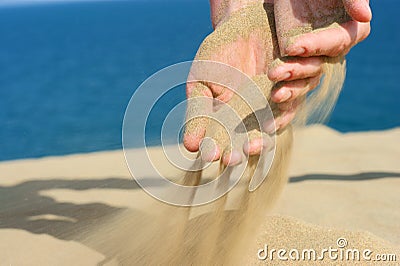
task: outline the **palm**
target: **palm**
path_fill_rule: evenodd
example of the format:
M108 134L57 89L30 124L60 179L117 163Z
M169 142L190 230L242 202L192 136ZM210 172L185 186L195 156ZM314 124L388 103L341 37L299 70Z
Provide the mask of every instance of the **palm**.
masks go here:
M235 13L217 27L217 29L204 40L199 49L196 56L195 60L205 60L219 62L233 67L244 73L251 78L259 77L261 75L268 79L266 75L268 67L277 56L277 46L274 25L269 22L273 20L272 6L268 5L257 4L240 10L240 13ZM205 84L197 82L193 82L187 84L187 89L188 97L203 96L217 99L230 105L243 118L251 113L250 109L243 110L244 102L240 102L231 89L212 83ZM209 126L207 132L220 132L223 130L215 125L209 124L209 121L199 119L196 121L189 121L187 126L185 140L185 147L192 151L197 151L199 147L199 143L206 133L206 127ZM222 154L220 153L233 148L228 146L224 138L219 138L215 135L224 135L217 133L210 137L215 139L219 147L216 157L211 160L218 159ZM267 99L273 84L268 80L268 84L270 84L264 94ZM250 134L250 140L259 138L260 134ZM191 108L189 105L189 114Z
M196 56L195 60L209 60L223 63L236 68L251 77L262 74L266 74L269 64L273 61L277 54L277 46L275 42L275 34L274 25L271 25L269 19L273 19L272 8L267 6L264 10L263 5L256 5L242 10L241 9L240 14L234 14L225 21L221 23L217 29L204 40L199 49ZM232 96L232 92L214 84L210 84L209 88L212 92L213 96L227 103ZM191 86L189 83L188 89L190 92Z

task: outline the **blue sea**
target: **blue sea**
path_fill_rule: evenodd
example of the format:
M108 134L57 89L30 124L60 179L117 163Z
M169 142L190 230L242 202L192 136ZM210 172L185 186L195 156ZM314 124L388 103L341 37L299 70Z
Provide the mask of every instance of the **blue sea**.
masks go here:
M118 149L122 148L121 141L122 123L125 109L133 92L150 75L168 65L193 59L197 49L204 37L212 31L209 15L208 1L204 0L147 0L130 1L86 2L0 6L0 160L5 160ZM341 132L379 130L400 126L400 88L399 84L400 66L397 54L400 44L398 9L398 0L378 0L371 3L374 15L370 37L351 51L348 57L348 71L346 83L328 125ZM166 102L175 104L186 98L183 86L169 94ZM150 124L154 129L151 138L157 139L162 122L155 114Z

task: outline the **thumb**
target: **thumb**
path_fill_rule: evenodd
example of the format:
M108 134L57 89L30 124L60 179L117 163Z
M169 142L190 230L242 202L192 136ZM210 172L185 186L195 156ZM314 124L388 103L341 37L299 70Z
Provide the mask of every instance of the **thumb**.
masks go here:
M372 18L372 12L369 5L369 0L343 0L343 3L347 12L353 19L354 20L360 22L370 22Z
M209 121L207 117L211 112L212 108L213 100L211 91L208 87L201 83L188 83L187 87L188 97L187 108L185 134L184 132L183 142L186 149L191 152L195 152L199 150L200 142L204 138L207 126Z

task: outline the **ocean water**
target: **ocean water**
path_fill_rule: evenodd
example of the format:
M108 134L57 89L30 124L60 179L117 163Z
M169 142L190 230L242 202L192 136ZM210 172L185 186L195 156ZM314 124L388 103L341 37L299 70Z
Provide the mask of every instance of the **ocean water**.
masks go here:
M203 38L212 31L210 23L208 0L189 1L185 0L155 1L130 1L92 2L9 6L0 6L0 160L5 160L116 149L121 149L121 134L124 111L133 92L150 75L168 65L192 59ZM399 29L400 25L396 12L399 5L397 0L372 1L374 16L371 36L351 51L348 57L348 73L344 89L328 125L342 132L385 129L400 126L400 87L397 79L400 68L397 53L400 43ZM154 112L148 125L149 140L157 140L162 121L162 113ZM185 99L184 87L180 86L174 89L160 105L173 105Z

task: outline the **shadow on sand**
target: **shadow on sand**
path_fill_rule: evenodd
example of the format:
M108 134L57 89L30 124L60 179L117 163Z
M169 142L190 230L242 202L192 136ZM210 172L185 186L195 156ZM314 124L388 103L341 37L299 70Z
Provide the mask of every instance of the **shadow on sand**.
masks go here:
M52 198L41 194L43 191L55 189L65 189L75 191L82 191L94 189L121 190L135 190L140 188L134 181L124 178L109 178L105 179L97 180L92 179L80 180L50 179L29 181L13 186L0 186L0 229L18 229L27 231L36 234L46 234L61 240L71 240L81 242L82 235L95 230L97 225L101 224L108 219L127 209L128 208L120 208L101 203L88 203L78 204L66 202L59 202ZM99 247L90 245L90 247L108 257L113 256ZM143 216L143 213L136 210L131 210L132 217L138 215ZM97 194L101 197L101 191ZM52 219L46 217L57 217Z
M363 173L348 175L344 175L322 174L310 174L301 176L291 177L289 180L290 183L294 183L303 181L314 180L328 180L351 181L359 181L375 179L390 178L395 178L400 177L400 173L388 172L366 172L368 173Z

